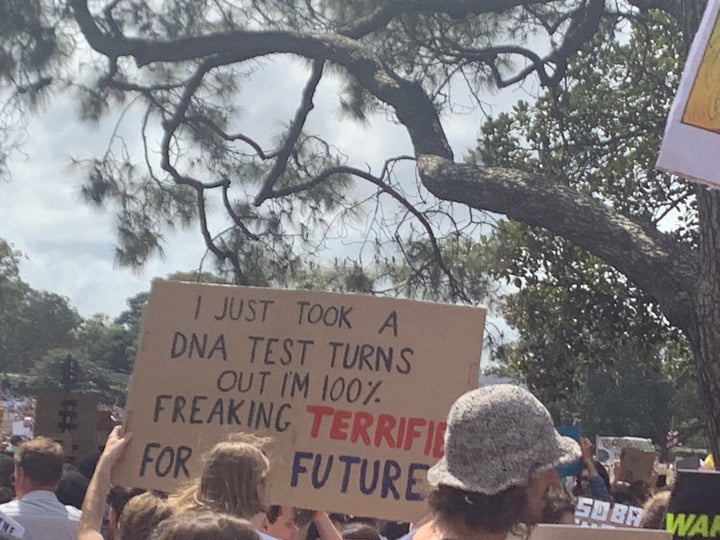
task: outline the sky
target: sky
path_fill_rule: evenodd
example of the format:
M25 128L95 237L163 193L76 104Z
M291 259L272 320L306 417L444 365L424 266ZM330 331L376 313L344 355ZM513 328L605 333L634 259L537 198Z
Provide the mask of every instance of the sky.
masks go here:
M50 291L67 297L84 318L100 312L114 317L126 308L126 299L137 293L149 290L153 277L164 277L173 272L195 270L206 253L198 227L167 234L164 245L165 258L153 257L143 269L136 271L118 266L114 260L115 233L113 212L100 212L85 205L79 198L80 172L71 165L73 159L84 159L104 153L115 127L120 111L114 111L96 127L78 121L77 107L69 98L61 97L50 102L48 107L31 121L22 151L14 153L10 162L11 180L0 184L0 236L24 254L21 264L21 278L36 289ZM323 84L317 98L308 129L327 134L339 148L351 157L350 165L378 168L389 155L410 153L411 148L405 131L387 122L384 117L375 117L367 127L341 118L338 112L338 89L336 84ZM283 125L296 106L300 87L305 83L307 71L301 64L279 60L268 62L245 89L240 99L243 106L243 123L252 127L258 139L269 138L271 129ZM467 99L468 112L445 118L445 126L458 160L474 144L482 116L479 110L469 111L470 103ZM488 110L496 114L527 94L521 88L496 96L488 95ZM139 148L137 133L138 124L131 115L127 131L120 131L131 147Z

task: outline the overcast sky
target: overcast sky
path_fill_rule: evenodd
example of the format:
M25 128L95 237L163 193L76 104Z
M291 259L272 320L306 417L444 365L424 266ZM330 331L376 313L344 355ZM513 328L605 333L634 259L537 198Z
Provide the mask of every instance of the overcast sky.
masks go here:
M30 123L27 142L23 148L24 154L14 154L10 164L12 178L9 183L0 183L0 236L26 255L21 264L21 277L34 288L67 296L83 317L102 312L114 317L125 308L126 299L138 292L149 290L152 277L163 277L174 271L195 269L206 251L197 228L168 235L165 245L166 259L153 258L140 273L114 264L114 216L110 213L99 213L79 201L80 172L70 167L71 158L85 158L102 153L109 141L117 115L112 115L97 128L78 122L75 105L65 97L56 101ZM380 118L365 128L341 118L337 112L337 89L326 83L317 96L310 127L324 133L351 158L351 165L379 167L392 154L411 153L406 132ZM244 120L260 138L263 127L276 129L285 123L297 104L298 89L304 84L307 74L303 66L280 61L269 63L242 95ZM445 119L447 132L459 160L475 142L481 116L477 111ZM528 98L522 89L488 98L495 113L520 98ZM136 123L132 123L133 132L124 133L130 142L137 142Z

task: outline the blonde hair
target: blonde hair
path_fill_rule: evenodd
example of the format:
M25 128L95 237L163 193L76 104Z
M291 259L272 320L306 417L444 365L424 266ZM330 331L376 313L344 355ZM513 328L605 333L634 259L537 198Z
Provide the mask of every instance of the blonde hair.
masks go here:
M248 520L231 515L206 511L192 513L166 520L156 530L152 537L153 540L260 540L260 536Z
M160 523L173 516L173 510L169 503L151 492L145 492L133 497L127 502L119 519L118 530L114 538L121 540L145 540L149 538L154 530Z
M258 494L258 486L265 481L271 464L262 449L270 442L266 439L247 434L234 434L224 441L219 442L204 456L201 477L195 485L171 497L171 502L178 512L206 509L222 512L249 519L256 514L265 510Z

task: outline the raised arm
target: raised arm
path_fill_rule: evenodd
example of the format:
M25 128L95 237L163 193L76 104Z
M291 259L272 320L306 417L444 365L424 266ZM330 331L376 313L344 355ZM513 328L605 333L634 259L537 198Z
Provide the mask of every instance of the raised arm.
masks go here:
M119 459L126 445L131 437L130 433L125 434L122 426L116 426L108 436L104 449L100 457L96 468L88 487L82 508L82 515L78 525L78 540L103 540L101 528L107 494L110 488L112 469Z

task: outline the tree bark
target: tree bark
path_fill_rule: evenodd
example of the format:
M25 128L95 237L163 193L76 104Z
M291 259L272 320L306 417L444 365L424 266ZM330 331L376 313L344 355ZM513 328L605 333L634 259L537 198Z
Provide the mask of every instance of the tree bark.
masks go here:
M692 346L700 390L706 418L707 429L716 466L720 466L720 406L720 191L700 186L697 190L698 208L700 225L699 246L699 269L694 299L695 307L695 317L690 331L685 332Z

